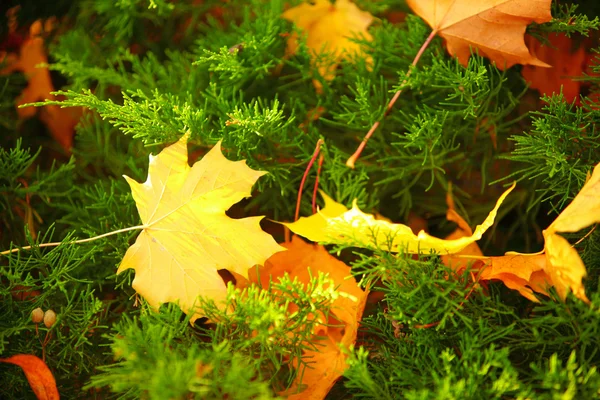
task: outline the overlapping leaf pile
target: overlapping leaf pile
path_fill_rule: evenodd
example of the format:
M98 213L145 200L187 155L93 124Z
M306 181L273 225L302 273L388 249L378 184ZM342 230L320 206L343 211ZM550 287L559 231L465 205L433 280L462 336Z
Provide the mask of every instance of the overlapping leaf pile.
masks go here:
M202 316L202 310L194 306L199 296L212 300L219 306L226 299L226 284L217 270L225 269L253 283L261 283L266 289L271 281L286 274L307 284L318 271L328 274L340 296L332 305L329 315L320 317L320 324L311 344L317 350L304 352L310 366L287 393L299 393L288 398L322 399L346 369L345 356L341 347L353 346L367 293L359 288L350 273L350 268L330 255L322 246L308 244L296 237L282 247L276 244L272 237L261 230L259 224L261 217L233 219L225 215L225 211L232 205L251 194L250 189L263 172L251 170L244 161L232 162L223 157L219 143L190 168L187 162L187 134L176 143L166 148L155 157L151 156L147 182L140 184L127 177L143 223L143 231L127 252L119 268L120 272L132 267L136 272L133 287L155 309L165 302L176 302L184 312L192 314L191 322ZM254 271L249 277L249 269L256 264L265 264L258 274Z
M533 302L539 302L538 294L548 296L553 289L564 302L569 293L586 304L590 302L584 290L585 266L576 248L561 234L578 232L600 222L600 164L596 166L575 198L543 232L544 250L534 254L507 253L503 256L485 256L477 243L494 224L503 203L517 186L516 182L502 193L485 219L473 229L458 212L449 191L446 218L457 225L456 231L444 238L433 236L424 229L415 232L408 224L395 223L360 209L355 199L350 209L323 192L324 206L314 214L292 222L278 222L296 235L280 244L260 226L263 217L253 216L237 219L226 214L233 205L252 195L253 186L266 172L254 170L243 161L231 161L223 155L220 140L194 165L188 165L187 140L199 138L188 131L176 142L150 158L146 182L140 183L126 176L142 224L119 231L142 230L133 245L127 249L116 273L134 269L133 288L156 313L164 303L176 303L192 322L206 316L198 300L212 301L226 313L227 285L243 288L253 285L266 291L284 275L307 285L319 272L328 276L335 299L326 312L314 312L315 328L299 360L292 364L297 373L290 388L277 394L292 399L323 400L349 366L347 351L355 345L369 290L358 282L350 267L323 247L328 244L387 252L418 254L423 257L441 256L442 262L459 274L469 269L474 284L500 281ZM441 36L448 53L466 67L474 51L502 70L521 63L523 77L542 94L563 92L567 100L580 105L581 84L571 78L582 75L589 66L590 55L564 35L550 35L554 50L524 35L528 24L550 22L550 0L422 0L408 0L409 7L433 29L411 64L414 68L435 36ZM376 18L348 0L317 0L286 9L280 17L296 27L288 35L284 59L290 59L305 45L310 53L310 66L316 96L323 96L323 86L335 78L341 62L361 62L371 71L374 58L361 43L374 41L369 29ZM29 81L17 105L55 98L48 68L41 20L33 24L18 53L5 54L7 65L2 74L21 71ZM38 398L58 399L56 384L45 362L32 355L17 355L0 361L22 366ZM73 131L80 109L70 113L50 104L39 113L54 138L68 154L73 144ZM325 113L324 107L316 107L300 128L306 134L308 125ZM302 185L324 142L320 138L299 189L298 206L302 198ZM357 156L381 122L377 120L361 144ZM20 118L29 118L36 112L31 108L18 108ZM403 90L398 91L385 110L386 115ZM224 269L234 275L234 283L224 280ZM293 317L296 307L290 301L288 311ZM403 79L406 84L412 70L407 71ZM44 30L54 29L48 20ZM306 243L301 236L315 243Z
M509 288L517 290L525 297L533 301L538 301L533 292L548 294L548 288L553 286L563 301L570 291L577 297L584 301L589 302L584 290L583 281L586 275L586 269L576 250L560 233L577 232L600 221L600 196L598 196L598 182L600 178L600 165L598 165L587 182L572 202L543 232L545 242L544 251L538 254L509 254L499 257L484 257L476 243L454 255L445 257L445 263L459 271L470 264L468 258L461 258L460 255L475 256L471 268L478 273L478 280L499 280L505 283ZM459 228L451 235L457 237L471 235L471 229L454 209L452 201L449 201L448 219L457 223Z
M137 271L133 286L156 310L163 302L177 302L184 312L193 314L192 321L201 316L203 312L194 307L198 296L214 300L218 304L225 299L225 283L217 271L224 268L264 287L284 274L306 283L318 271L328 273L340 295L328 315L320 315L321 324L312 343L318 350L305 352L305 357L316 364L286 393L291 398L319 399L324 397L346 367L344 354L340 346L347 348L354 343L367 294L357 286L347 266L333 257L321 246L308 244L296 237L279 247L259 226L259 217L234 220L224 214L228 207L250 194L250 188L263 173L249 169L244 162L231 162L221 155L219 143L191 168L187 164L187 134L151 159L148 179L143 185L128 179L143 223L143 231L125 256L119 272L131 267ZM547 288L553 285L564 300L569 290L582 300L587 301L582 283L586 270L576 251L558 232L574 232L600 221L598 186L600 170L597 166L589 180L575 199L543 233L546 240L545 254L484 257L476 243L493 223L499 207L516 185L504 192L484 222L473 231L454 209L453 202L449 199L448 219L458 224L457 231L445 239L436 238L422 231L415 235L410 227L378 219L361 211L356 205L350 210L325 195L325 207L316 214L285 225L294 232L313 241L409 253L442 253L448 265L459 271L468 265L464 255L476 256L477 260L472 269L478 272L478 281L499 280L531 300L537 301L532 291L547 294ZM249 268L256 264L264 264L263 268L248 274Z

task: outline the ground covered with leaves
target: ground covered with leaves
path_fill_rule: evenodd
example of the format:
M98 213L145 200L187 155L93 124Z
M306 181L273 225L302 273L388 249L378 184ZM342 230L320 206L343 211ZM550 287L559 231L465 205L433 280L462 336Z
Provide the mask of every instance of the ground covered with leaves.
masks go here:
M10 399L191 399L600 399L600 202L600 32L600 6L596 1L520 0L288 0L223 1L219 0L62 0L51 6L32 1L2 3L0 32L0 397Z

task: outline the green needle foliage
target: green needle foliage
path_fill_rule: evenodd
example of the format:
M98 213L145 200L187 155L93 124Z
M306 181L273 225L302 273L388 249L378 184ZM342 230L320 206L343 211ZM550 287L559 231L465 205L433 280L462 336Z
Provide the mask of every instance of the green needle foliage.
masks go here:
M38 117L19 121L15 106L28 78L18 72L0 75L0 251L22 246L33 248L0 256L0 358L22 353L45 357L63 398L240 399L275 399L311 364L299 358L311 345L317 312L326 313L336 296L322 274L304 285L287 277L263 291L255 285L241 290L229 285L226 309L200 298L208 318L191 323L175 304L167 304L156 313L131 289L132 271L116 275L117 267L137 234L133 231L78 245L71 242L139 224L139 216L123 174L140 181L146 180L149 156L189 131L193 162L220 140L229 160L247 160L249 167L269 172L254 187L253 197L230 210L233 216L263 215L282 222L293 219L300 180L320 138L324 142L318 188L348 207L356 199L361 209L401 222L421 217L432 235L443 237L455 229L445 220L447 187L451 181L457 209L472 226L483 220L506 185L517 180L517 188L501 207L496 224L479 243L486 255L500 255L507 251L532 252L542 250L541 232L580 190L592 168L600 162L598 56L582 80L582 98L570 105L560 93L542 96L527 87L517 66L503 72L475 54L464 67L447 55L442 39L435 38L407 79L411 63L431 29L410 13L401 24L388 21L391 14L410 11L403 1L356 1L359 7L374 14L376 21L369 29L374 41L356 38L373 60L342 61L332 81L323 80L311 65L311 53L302 37L293 56L286 52L288 38L296 29L280 14L301 1L253 0L247 2L140 0L81 0L59 3L53 10L23 1L17 19L24 32L36 18L58 17L58 31L46 37L51 75L59 97L35 104L38 115L49 105L84 108L69 155L58 147ZM350 265L357 280L371 291L355 347L347 350L349 367L330 393L330 399L587 399L600 398L600 232L588 230L568 235L587 267L586 291L590 305L569 296L564 303L554 293L534 304L498 282L474 283L470 269L459 275L447 268L436 254L407 255L345 248L329 249ZM553 3L553 21L528 27L528 33L545 42L551 33L566 33L592 54L598 38L600 8L595 0ZM22 372L16 366L0 363L0 399L35 398ZM383 121L353 170L344 165L371 126ZM300 215L310 215L316 168L311 169L301 201ZM32 309L54 310L58 320L50 327L30 321ZM0 40L12 52L7 20L2 12ZM399 89L404 89L393 110L384 117L387 101ZM53 241L61 242L57 247L37 247ZM317 94L313 78L324 86Z

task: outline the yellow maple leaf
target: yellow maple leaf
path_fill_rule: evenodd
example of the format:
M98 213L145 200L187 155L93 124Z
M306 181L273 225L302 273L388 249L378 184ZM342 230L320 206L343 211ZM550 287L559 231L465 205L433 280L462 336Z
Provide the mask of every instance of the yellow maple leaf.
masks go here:
M598 163L582 188L573 200L560 214L546 230L548 232L576 232L594 223L600 222L600 165Z
M134 244L127 251L117 273L133 267L136 271L133 287L155 310L164 302L178 302L184 312L193 314L192 321L202 315L194 306L199 296L212 299L218 304L226 297L226 285L216 270L226 269L246 277L249 267L262 263L273 254L284 249L276 243L272 237L261 230L259 223L262 217L231 219L224 213L230 206L251 195L251 189L256 180L267 172L251 170L244 161L233 162L225 158L221 152L219 142L199 161L192 166L188 166L187 147L188 133L176 143L166 148L156 156L151 155L147 181L141 184L126 176L144 227Z
M334 5L328 0L317 0L312 3L303 3L284 12L283 17L291 21L307 35L307 45L311 52L313 64L324 79L329 80L334 79L336 66L344 59L359 56L365 56L364 52L359 44L351 39L361 36L365 39L371 41L372 37L367 30L368 26L373 22L373 16L369 13L361 10L353 3L348 0L337 0ZM288 41L287 54L294 54L298 49L297 35L291 35ZM322 56L326 54L332 55L331 62L326 62ZM317 80L312 80L318 91L323 87ZM371 64L371 57L366 57L367 64Z
M545 271L553 282L560 297L564 300L569 290L577 297L584 301L589 302L586 296L582 282L586 274L586 269L579 255L566 239L559 235L558 232L576 232L593 224L600 222L600 163L594 169L592 174L574 199L559 215L543 233L545 241L545 249L548 265Z
M585 293L582 281L586 274L586 270L582 260L577 252L569 242L563 237L555 233L550 233L544 231L545 247L544 247L547 262L544 271L548 276L553 284L560 298L564 301L569 291L572 291L574 295L585 302L589 302Z
M367 214L361 211L355 202L350 210L323 194L325 201L325 207L317 213L309 217L304 217L293 223L283 223L293 232L316 242L343 244L368 248L376 248L392 252L427 253L433 251L443 254L457 253L481 238L483 234L493 223L499 207L508 194L514 189L514 185L503 193L498 200L495 207L481 225L478 225L471 236L447 240L434 237L421 230L416 236L409 226L376 219L372 214Z

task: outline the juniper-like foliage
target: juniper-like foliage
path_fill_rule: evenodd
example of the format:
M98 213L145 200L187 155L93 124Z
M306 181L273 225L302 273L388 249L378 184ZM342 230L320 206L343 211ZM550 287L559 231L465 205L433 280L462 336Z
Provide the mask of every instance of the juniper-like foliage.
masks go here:
M61 32L46 38L53 81L60 98L36 104L84 108L70 155L61 150L38 117L19 121L15 105L28 80L20 73L0 75L0 250L32 244L33 249L0 256L0 358L21 353L42 356L54 373L62 398L185 398L274 399L305 368L294 368L314 326L313 313L328 306L335 294L320 290L327 278L318 275L307 286L286 279L269 295L252 285L243 292L229 288L228 297L233 313L206 302L209 318L191 324L175 305L164 305L157 314L131 289L132 271L116 276L116 268L137 233L130 232L79 245L68 242L139 224L138 214L123 173L141 182L146 179L148 158L189 130L191 155L202 154L220 139L229 160L247 160L249 167L269 172L254 187L253 198L230 211L237 215L264 215L280 221L293 219L299 183L319 139L324 141L319 189L349 207L355 198L361 208L400 222L418 215L425 218L432 234L442 237L455 228L445 220L447 183L452 182L458 210L472 226L483 220L506 185L517 179L518 187L502 206L497 224L480 243L486 255L542 250L541 232L579 191L592 167L600 162L599 66L585 76L581 101L570 105L561 94L543 97L528 88L517 66L503 72L475 54L465 67L447 55L441 39L434 40L404 84L411 62L431 29L412 14L400 23L388 22L388 15L410 11L402 1L356 1L378 18L371 28L372 43L357 37L373 60L342 61L332 81L323 80L311 66L311 53L301 37L296 55L286 54L287 39L296 29L280 14L301 1L253 0L247 2L139 0L77 0L54 8ZM569 234L587 267L586 292L592 303L588 305L570 297L563 303L553 294L536 305L500 283L471 287L470 270L459 276L447 269L436 255L407 256L346 248L331 249L350 265L357 279L383 300L368 303L356 346L349 351L349 368L330 393L330 398L415 399L591 399L600 397L600 232ZM584 47L597 42L600 10L595 0L555 4L551 23L530 26L528 32L542 40L555 31L569 34ZM17 367L0 363L0 398L34 398L25 377ZM344 164L372 124L384 120L353 170ZM17 19L26 33L28 23L51 14L24 1ZM34 325L29 314L37 307L54 310L58 317L54 326ZM384 118L386 102L401 86L405 89L391 113ZM312 190L304 190L300 214L311 214ZM300 312L291 316L286 305L296 301ZM36 244L61 241L56 248L36 248ZM316 92L312 79L322 82L322 93ZM315 180L316 167L308 176L309 188Z

